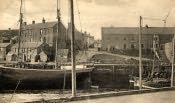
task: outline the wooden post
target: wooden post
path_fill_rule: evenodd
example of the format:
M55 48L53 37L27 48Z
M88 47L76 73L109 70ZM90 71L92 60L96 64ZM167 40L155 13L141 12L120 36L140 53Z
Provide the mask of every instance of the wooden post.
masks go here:
M172 46L172 65L171 78L171 87L175 86L174 85L174 51L175 53L174 49L175 45L174 44L175 42L174 41L175 37L173 35Z
M72 64L72 97L76 97L76 77L75 62L75 51L74 44L75 46L74 35L74 3L73 5L74 1L72 0L70 0L70 7L71 11L70 9L71 13L71 35L72 33L71 38L71 56L72 62L71 60Z
M56 42L55 40L56 44L55 42L55 69L58 69L58 38L60 27L59 28L61 19L60 14L60 5L59 7L60 3L59 5L60 1L57 0L57 32L55 38Z
M20 18L19 23L20 21L19 30L18 43L18 61L21 62L21 58L22 59L20 54L21 50L20 52L21 46L21 38L22 30L23 16L22 10L23 4L23 0L21 0L20 11Z
M155 64L155 43L156 45L155 40L155 35L154 33L153 40L153 61L152 66L151 75L150 76L152 80L154 72Z
M115 66L113 64L112 69L112 77L114 83L115 81Z
M142 87L142 48L141 41L142 29L141 31L142 27L142 18L140 15L139 22L140 26L139 27L139 88L141 91Z

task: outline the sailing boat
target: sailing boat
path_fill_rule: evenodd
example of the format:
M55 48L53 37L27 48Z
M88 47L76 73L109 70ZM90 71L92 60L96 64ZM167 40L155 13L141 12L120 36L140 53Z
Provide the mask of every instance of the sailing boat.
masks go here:
M19 84L18 88L25 89L36 89L55 88L60 89L71 88L71 77L72 72L74 72L74 75L73 75L75 78L75 72L76 74L77 88L82 88L87 86L87 84L89 81L88 79L89 75L93 68L87 68L86 66L82 66L79 68L75 65L75 61L74 50L73 48L72 56L73 57L72 61L74 70L72 71L71 69L58 69L57 60L54 61L56 61L55 66L56 69L46 69L48 68L42 69L37 68L39 69L29 68L31 69L16 67L10 67L0 66L0 79L1 89L10 89L14 88ZM21 34L22 25L23 19L22 21L23 15L22 11L21 9L23 0L21 0L20 17L20 21L19 36L20 38ZM19 51L21 43L20 44L20 39L19 37L18 47L19 47L18 52L18 58L20 62L20 51ZM60 18L58 14L59 14L58 6L57 7L57 11L58 27L59 27ZM56 45L56 55L58 49ZM74 25L74 22L72 22L72 25ZM58 2L57 0L57 6L58 4ZM75 84L72 83L74 86ZM62 67L65 68L67 67ZM73 43L72 46L73 47ZM76 67L76 71L75 69Z

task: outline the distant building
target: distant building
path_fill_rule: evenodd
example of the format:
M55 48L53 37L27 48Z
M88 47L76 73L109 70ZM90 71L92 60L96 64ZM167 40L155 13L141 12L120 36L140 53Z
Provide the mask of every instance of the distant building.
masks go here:
M94 43L95 41L94 36L92 36L86 32L84 32L84 41L87 48L93 48L94 47Z
M27 24L25 21L23 24L21 32L20 41L20 53L22 53L22 61L29 61L34 62L43 61L42 58L43 58L45 62L47 57L47 61L54 61L55 59L56 54L55 52L56 46L56 42L57 40L58 51L65 51L67 52L64 54L64 61L66 61L68 60L68 56L65 56L65 54L66 54L70 56L70 52L66 51L68 50L70 50L71 46L71 32L70 23L67 28L60 22L58 29L57 31L58 22L46 22L46 21L43 17L42 23L35 23L35 21L32 21L32 24ZM75 29L75 46L76 50L80 50L84 49L84 34ZM13 55L17 55L19 47L17 41L16 44L11 48L11 52L9 52L9 56L8 57L9 58L10 54L11 56L16 57ZM15 60L14 57L13 59L7 59L10 60ZM14 38L11 38L16 40L15 36ZM43 57L40 56L42 55Z
M12 38L18 35L18 30L13 30L10 28L7 30L0 30L0 43L10 43L11 42L11 38Z
M101 40L95 40L94 45L95 48L99 48L100 50L101 46Z
M139 32L139 28L137 27L102 27L102 46L103 50L109 50L113 49L122 50L138 50ZM175 33L175 27L143 27L142 30L142 38L141 43L142 49L148 50L146 49L152 49L153 47L153 38L157 37L158 41L159 39L158 45L162 45L166 43L171 41L173 36Z
M54 58L53 57L51 53L52 53L51 49L52 50L48 44L47 43L37 42L25 42L22 44L21 45L20 53L22 61L34 62L43 61L45 62L45 59L43 60L42 58L46 58L41 56L43 56L43 53L45 53L44 57L46 54L47 59L46 61L50 61ZM11 52L8 53L10 53L9 56L12 53L17 56L18 54L18 44L16 44L11 48ZM14 58L13 60L15 60Z
M6 60L6 56L7 54L10 50L10 45L11 47L10 43L0 43L0 61L2 61Z
M32 21L32 24L27 25L26 21L25 23L24 21L23 25L21 39L22 44L24 42L43 42L44 39L48 45L49 44L51 46L55 46L56 39L56 35L58 35L58 39L57 40L59 45L57 46L60 48L65 48L66 46L66 42L67 36L66 38L67 34L66 36L67 33L66 28L61 22L59 25L59 30L58 32L60 33L57 33L57 22L46 22L46 21L43 17L42 23L35 23L35 21Z

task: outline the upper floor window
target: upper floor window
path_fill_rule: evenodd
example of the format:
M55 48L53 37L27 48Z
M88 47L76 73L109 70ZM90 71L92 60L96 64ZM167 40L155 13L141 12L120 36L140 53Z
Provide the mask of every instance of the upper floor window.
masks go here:
M43 29L40 29L40 33L42 36L43 32Z
M141 44L141 47L144 48L144 44Z
M29 30L28 32L29 36L32 36L32 30Z
M134 41L136 39L133 37L130 39Z
M124 40L126 40L126 37L124 37Z
M134 44L131 44L131 49L134 49L135 48Z
M123 48L126 49L126 45L125 43Z

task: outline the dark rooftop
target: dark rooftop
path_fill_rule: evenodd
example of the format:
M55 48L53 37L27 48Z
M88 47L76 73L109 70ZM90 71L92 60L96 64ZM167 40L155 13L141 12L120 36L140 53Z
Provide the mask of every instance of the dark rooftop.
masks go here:
M139 34L139 28L137 27L102 27L102 34ZM150 27L146 28L148 27L143 27L142 30L142 34L166 34L170 35L171 34L175 34L175 27Z

